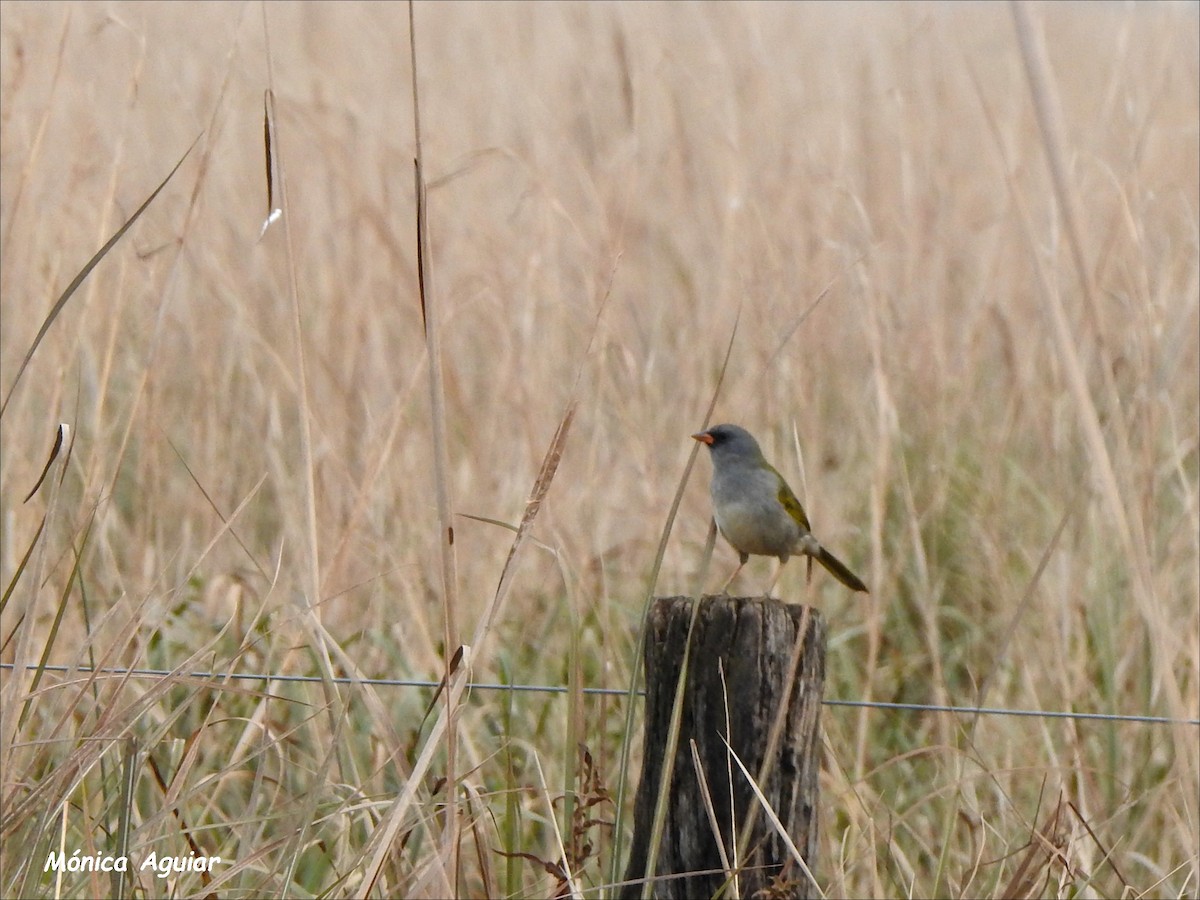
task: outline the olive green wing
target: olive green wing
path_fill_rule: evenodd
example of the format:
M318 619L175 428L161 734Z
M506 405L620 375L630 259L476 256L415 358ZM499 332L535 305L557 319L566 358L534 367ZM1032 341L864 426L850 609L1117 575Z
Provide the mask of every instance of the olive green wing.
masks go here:
M775 470L771 469L778 479L779 485L777 496L778 500L793 519L807 532L811 532L811 526L803 507L781 475Z

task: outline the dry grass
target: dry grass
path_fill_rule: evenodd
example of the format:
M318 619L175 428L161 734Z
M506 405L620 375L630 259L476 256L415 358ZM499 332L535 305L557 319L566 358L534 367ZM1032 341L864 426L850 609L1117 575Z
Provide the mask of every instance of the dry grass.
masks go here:
M428 360L417 291L407 7L398 5L266 5L278 133L290 210L265 236L262 119L268 54L258 5L4 3L0 72L0 392L5 393L54 299L204 131L179 173L64 307L3 411L0 468L4 661L175 669L169 678L3 673L0 895L85 896L131 892L105 875L42 873L48 852L129 853L146 894L340 896L362 890L387 816L396 835L372 869L379 896L542 896L575 887L594 897L609 874L624 702L581 695L580 686L626 687L657 542L740 307L740 326L715 418L747 424L804 495L819 532L873 588L866 602L819 578L812 596L830 622L828 697L922 702L988 705L1196 717L1200 708L1199 55L1195 5L1051 5L1031 11L1045 37L1060 146L1039 125L1010 7L999 5L428 4L416 7L423 145L444 381L448 496L454 499L458 642L494 610L495 632L470 662L476 680L573 685L568 695L467 692L454 725L457 763L449 792L428 690L336 685L321 673L439 679L446 655ZM828 896L1196 896L1200 889L1197 728L827 709L818 880ZM656 587L663 594L692 588L709 517L704 464L686 492ZM517 525L571 399L575 420L504 604L491 607L514 535L474 516ZM160 882L135 864L151 852L223 857L208 885L195 873ZM75 434L70 461L27 503L59 421ZM308 684L192 679L195 669L318 675ZM1046 160L1057 149L1066 168L1067 220ZM792 566L778 591L803 598L803 566ZM733 559L719 546L710 581Z

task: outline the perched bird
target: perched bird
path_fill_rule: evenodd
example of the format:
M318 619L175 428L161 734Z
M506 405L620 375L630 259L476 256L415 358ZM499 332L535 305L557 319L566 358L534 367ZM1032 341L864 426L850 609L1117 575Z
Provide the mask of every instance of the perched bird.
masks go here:
M816 559L842 584L854 591L867 592L865 584L816 540L803 507L782 476L766 461L755 438L743 428L730 424L723 424L691 436L709 447L713 466L711 494L716 524L722 535L739 555L740 564L724 585L726 589L751 555L777 556L781 563L767 591L769 595L790 555L801 554L809 556L809 574L811 578L811 560Z

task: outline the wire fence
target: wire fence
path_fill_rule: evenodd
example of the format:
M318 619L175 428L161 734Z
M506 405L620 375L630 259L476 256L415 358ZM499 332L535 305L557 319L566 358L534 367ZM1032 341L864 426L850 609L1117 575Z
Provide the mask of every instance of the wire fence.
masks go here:
M1037 710L838 699L823 699L823 706L861 708L913 712L951 713L955 714L1151 724L1200 726L1200 717L1184 719L1162 716L1092 712ZM401 678L362 678L339 676L327 679L323 676L201 671L179 671L143 668L134 669L75 667L64 665L46 665L45 672L91 674L126 677L180 677L218 681L257 681L287 683L321 683L434 689L440 685L437 681ZM479 682L468 682L468 690L561 694L569 693L570 687L559 685L514 684ZM628 696L629 690L622 688L583 687L580 692L589 696ZM0 670L13 670L13 663L0 664ZM636 690L635 696L645 696L645 690ZM29 664L26 669L35 670L38 666Z

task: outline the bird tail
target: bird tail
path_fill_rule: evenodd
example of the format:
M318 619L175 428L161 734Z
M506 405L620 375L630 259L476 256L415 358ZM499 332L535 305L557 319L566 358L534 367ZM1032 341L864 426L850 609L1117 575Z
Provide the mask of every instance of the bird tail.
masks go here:
M864 583L839 560L823 547L820 547L815 555L818 562L841 583L853 591L869 593Z

